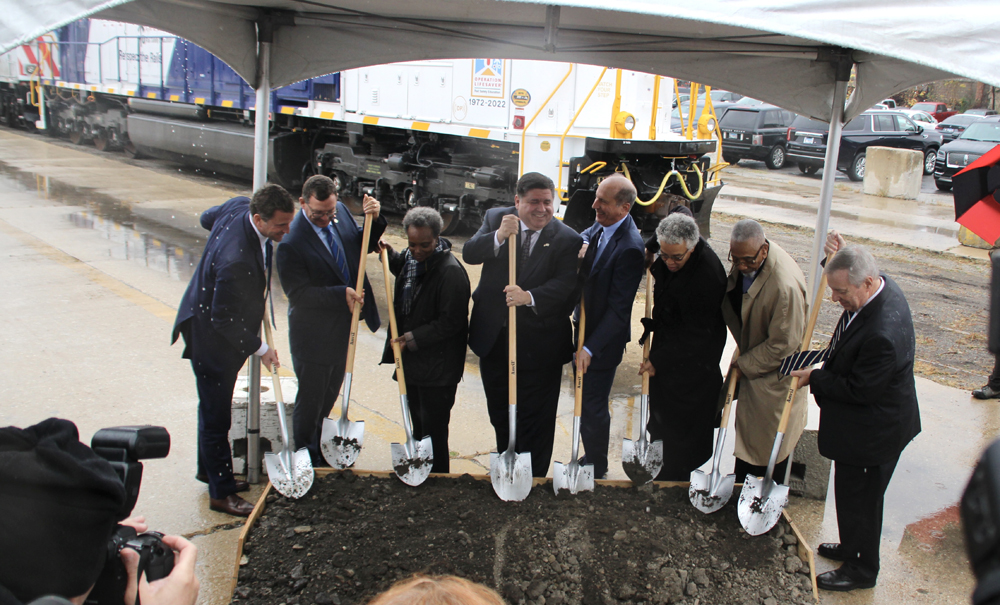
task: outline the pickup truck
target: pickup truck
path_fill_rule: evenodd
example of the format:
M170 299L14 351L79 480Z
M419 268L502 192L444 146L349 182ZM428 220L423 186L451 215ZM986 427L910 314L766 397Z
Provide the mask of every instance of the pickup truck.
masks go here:
M936 102L918 102L911 107L912 110L923 111L929 113L939 122L940 122L953 115L955 115L959 112L953 110L949 110L948 106L944 103Z

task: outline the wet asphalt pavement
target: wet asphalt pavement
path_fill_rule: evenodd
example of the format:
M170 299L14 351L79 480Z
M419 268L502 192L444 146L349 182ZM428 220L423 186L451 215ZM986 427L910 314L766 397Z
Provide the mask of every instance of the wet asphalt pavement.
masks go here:
M99 427L129 424L156 424L168 427L174 441L168 459L148 461L137 513L145 515L152 528L193 537L200 550L201 603L228 603L239 520L208 511L206 487L193 479L197 398L189 365L180 358L180 345L168 346L176 306L200 254L205 232L196 224L199 212L247 189L246 184L212 180L162 163L132 161L0 128L0 242L5 251L0 266L8 293L2 300L2 351L9 367L0 424L26 426L53 415L75 420L85 443ZM966 601L973 585L960 536L956 504L978 454L998 433L1000 418L996 403L972 401L966 392L919 379L924 431L905 451L886 498L882 577L877 588L844 595L823 593L822 603L958 603ZM832 225L849 235L982 258L980 251L957 249L957 226L949 218L951 195L936 193L926 177L920 201L903 203L860 195L858 185L841 175L836 184ZM771 172L758 163L745 162L731 172L716 207L727 222L746 215L773 222L803 226L813 225L820 178L800 175L795 167ZM366 420L366 443L356 467L390 471L389 444L402 438L396 389L389 366L379 366L385 330L373 335L363 330L357 357L351 417ZM452 419L453 472L485 473L493 440L474 356L470 355ZM635 433L637 347L630 346L614 388L611 478L625 478L618 463L621 439ZM788 509L813 546L836 539L836 519L832 503L794 498ZM572 405L570 382L564 379L554 459L565 461L569 451ZM280 295L276 299L278 351L287 352L286 303ZM380 264L371 257L368 270L381 310L385 307ZM404 243L396 226L387 238L395 247ZM633 316L637 325L644 301L640 291ZM817 558L820 573L836 565ZM292 377L288 353L281 375ZM479 268L469 267L470 277L476 283ZM810 425L817 424L817 410L811 409Z

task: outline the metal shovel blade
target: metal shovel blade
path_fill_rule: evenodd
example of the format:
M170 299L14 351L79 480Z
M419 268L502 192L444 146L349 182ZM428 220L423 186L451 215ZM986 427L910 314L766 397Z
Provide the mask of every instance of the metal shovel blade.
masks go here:
M691 474L689 490L689 499L696 508L705 514L709 514L718 511L727 504L731 497L734 486L735 476L732 474L716 478L713 486L712 477L699 470L694 470Z
M755 536L765 533L775 526L788 502L789 492L789 487L785 485L780 485L771 480L769 486L765 484L763 478L748 475L745 480L738 504L738 516L741 524L748 534Z
M291 469L286 468L281 459L281 455L269 452L264 454L264 461L269 481L279 493L287 498L294 499L300 498L308 492L313 484L314 478L314 471L309 453L306 448L302 448L291 454Z
M418 486L426 480L431 471L433 464L433 451L431 437L428 436L419 441L411 440L409 449L406 444L396 443L391 444L391 455L393 467L397 476L406 484L412 486Z
M530 452L516 453L511 448L502 454L490 453L490 473L492 485L498 497L505 501L522 501L529 495L533 482L531 456Z
M553 477L553 485L556 496L562 490L567 490L574 495L582 491L594 491L595 487L594 468L592 464L580 465L578 461L574 461L567 464L559 462L554 462Z
M623 439L622 458L623 469L631 481L637 485L643 485L653 480L659 473L663 465L663 445L662 441L649 442L643 439L635 441L628 439Z
M353 466L362 448L364 439L364 421L351 421L342 417L339 421L328 418L324 419L321 436L321 451L325 459L333 468L342 469Z

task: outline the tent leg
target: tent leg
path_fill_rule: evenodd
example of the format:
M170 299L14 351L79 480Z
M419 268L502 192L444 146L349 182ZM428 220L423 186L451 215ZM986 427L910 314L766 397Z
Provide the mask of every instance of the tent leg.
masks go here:
M840 146L847 85L847 79L841 79L839 72L835 85L829 132L824 163L819 207L815 231L809 279L810 305L824 294L818 291L822 269L820 263L824 257L824 249L832 203L832 195ZM848 77L851 69L846 69Z
M270 101L270 35L265 42L262 30L270 28L258 27L258 63L257 67L258 79L256 91L254 152L253 190L257 191L267 183ZM248 482L255 484L260 481L260 443L259 439L260 425L260 381L261 367L256 358L251 357L248 372L247 447L246 465Z

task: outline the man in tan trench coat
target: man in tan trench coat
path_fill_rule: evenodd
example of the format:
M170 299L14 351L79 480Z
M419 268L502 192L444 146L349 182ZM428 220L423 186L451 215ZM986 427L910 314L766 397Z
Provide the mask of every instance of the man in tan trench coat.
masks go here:
M762 227L754 220L747 219L738 222L732 230L729 259L732 265L728 278L727 293L723 303L723 316L739 347L740 355L736 363L739 385L736 412L736 482L743 482L747 473L762 477L766 469L791 378L779 376L777 371L782 359L798 350L807 323L806 282L802 271L791 257L777 245L766 240ZM794 399L788 426L778 456L774 476L779 483L785 478L787 460L803 431L807 413L807 391L801 388Z

